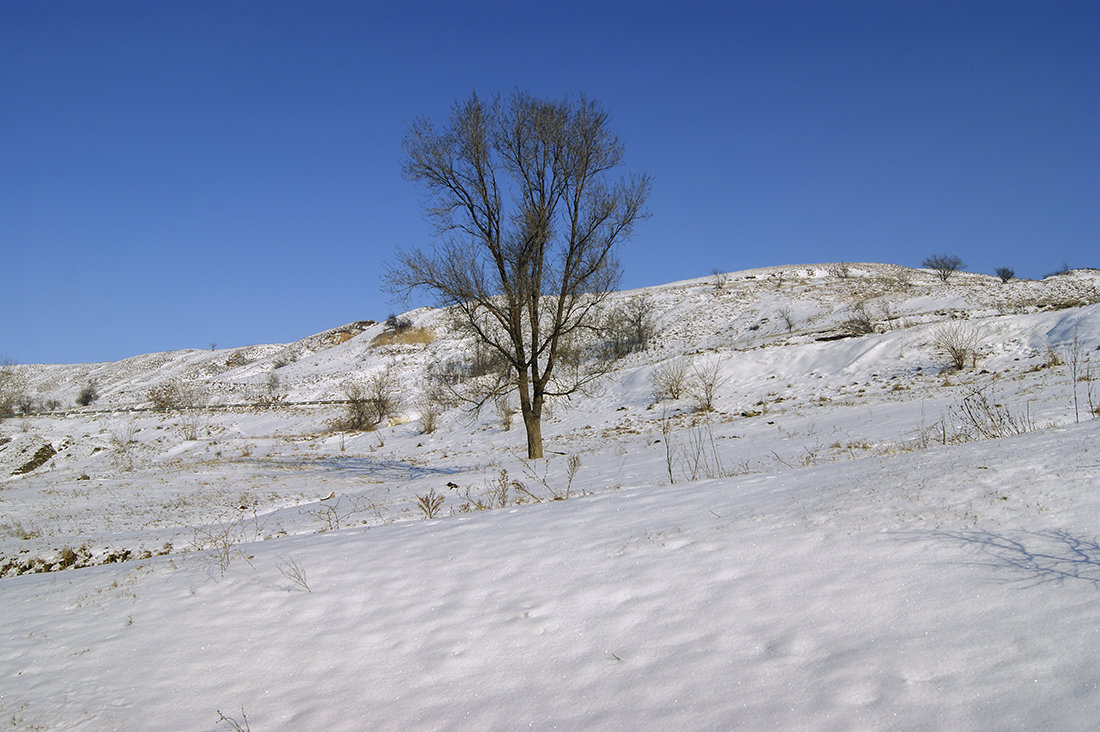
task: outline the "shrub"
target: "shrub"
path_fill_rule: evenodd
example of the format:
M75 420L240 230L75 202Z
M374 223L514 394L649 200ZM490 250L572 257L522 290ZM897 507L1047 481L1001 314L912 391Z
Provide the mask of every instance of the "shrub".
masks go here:
M938 326L932 333L932 341L935 348L948 358L948 369L961 370L976 366L981 337L979 329L958 324Z
M199 407L205 402L205 397L199 388L193 385L186 385L174 380L170 380L152 387L147 391L147 399L155 409L166 411Z
M385 331L394 334L398 334L411 327L412 323L410 319L406 317L400 317L391 313L384 322L384 327Z
M995 269L995 273L1000 279L1002 283L1006 283L1015 277L1014 270L1008 267L999 267Z
M958 438L964 441L972 439L992 439L1022 434L1035 430L1029 411L1026 407L1023 414L1015 413L994 398L990 398L985 386L974 389L958 403L952 411L959 429Z
M444 411L444 405L447 400L446 395L442 393L438 387L433 388L429 387L423 390L423 394L417 402L417 408L422 434L429 434L436 431L438 419Z
M695 403L698 411L706 412L715 411L714 402L718 389L725 383L726 379L721 370L721 359L716 358L704 364L694 364L686 384L687 393Z
M90 382L82 388L78 394L75 401L78 406L84 407L88 406L98 399L98 394L95 385Z
M370 431L375 429L382 421L395 414L401 403L394 388L392 371L388 368L374 374L363 383L349 382L344 386L347 408L345 418L337 423L337 428L354 431Z
M683 396L689 363L684 358L677 358L663 363L652 373L652 388L655 401L674 400L679 399Z
M851 316L841 324L842 330L847 334L853 336L858 336L867 335L875 332L874 322L865 304L861 302L852 307L851 312Z
M445 500L444 496L436 493L433 487L428 493L417 496L417 505L426 519L432 519L438 516Z
M946 282L953 273L965 267L963 262L958 256L943 254L936 254L927 258L922 262L922 266L934 270L942 281Z
M789 306L781 306L778 310L779 314L786 326L788 333L792 332L796 323L792 310Z

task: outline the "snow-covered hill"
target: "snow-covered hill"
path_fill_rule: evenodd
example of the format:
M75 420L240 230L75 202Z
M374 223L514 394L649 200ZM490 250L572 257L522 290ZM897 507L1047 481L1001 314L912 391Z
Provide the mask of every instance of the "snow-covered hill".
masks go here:
M1085 269L1033 282L956 272L946 283L932 273L887 264L779 266L616 294L619 301L645 297L657 331L647 348L619 359L595 393L556 405L543 428L549 459L526 461L521 423L492 408L475 415L451 406L424 432L428 369L468 359L470 347L450 333L446 314L428 308L407 313L413 325L435 335L431 342L379 346L382 324L354 323L291 344L153 354L107 364L17 366L12 372L36 403L54 412L0 422L0 611L7 639L0 651L0 716L16 729L231 729L217 711L260 729L609 728L1090 728L1100 710L1096 594L1100 581L1100 456L1097 452L1100 350L1100 272ZM396 419L372 433L335 430L346 386L385 371L402 401ZM714 411L699 411L690 391L658 401L653 382L677 370L715 382ZM146 412L153 390L180 388L194 408ZM945 369L944 335L961 336L971 351L964 370ZM89 382L100 396L87 408L72 405ZM43 446L38 466L8 478Z

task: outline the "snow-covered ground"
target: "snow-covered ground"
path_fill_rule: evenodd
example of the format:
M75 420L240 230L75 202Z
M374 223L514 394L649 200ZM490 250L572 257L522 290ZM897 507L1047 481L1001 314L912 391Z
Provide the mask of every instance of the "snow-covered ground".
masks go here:
M292 344L147 355L112 364L18 366L14 371L29 394L55 412L0 422L0 629L0 721L14 729L232 729L232 721L252 729L773 728L792 729L1092 729L1100 715L1100 457L1095 407L1100 401L1100 273L1085 269L1039 281L1010 281L959 272L944 283L928 271L867 264L779 267L683 282L618 295L648 298L658 331L648 348L619 360L597 392L557 405L543 427L549 459L526 462L520 419L507 430L495 409L475 415L451 407L425 435L421 410L428 366L465 359L470 347L449 333L444 314L424 308L407 315L437 336L432 343L371 347L382 325L354 324ZM374 432L344 433L333 428L344 386L387 369L402 400L398 419ZM719 378L713 413L696 411L691 397L656 401L652 377L674 364ZM969 338L978 355L963 371L949 370L936 341L944 328ZM201 409L144 412L151 387L183 384ZM6 477L42 444L57 452L28 473ZM100 396L88 409L70 406L90 381ZM430 493L444 499L430 520L417 501ZM875 332L839 339L864 315Z

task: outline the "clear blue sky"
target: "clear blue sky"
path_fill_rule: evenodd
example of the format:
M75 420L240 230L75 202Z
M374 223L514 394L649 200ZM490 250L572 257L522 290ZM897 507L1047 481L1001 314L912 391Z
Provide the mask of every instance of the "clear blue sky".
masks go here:
M627 168L653 176L649 218L621 254L626 288L758 266L843 261L881 261L915 266L932 253L956 253L976 272L1009 265L1022 277L1039 277L1062 266L1100 266L1100 4L1094 0L1017 2L794 1L348 2L0 0L0 355L25 363L112 360L150 351L291 341L326 328L399 310L381 290L380 267L400 247L424 244L432 232L420 213L421 193L401 176L402 137L415 116L443 121L454 99L521 88L547 98L583 92L603 102L626 149Z

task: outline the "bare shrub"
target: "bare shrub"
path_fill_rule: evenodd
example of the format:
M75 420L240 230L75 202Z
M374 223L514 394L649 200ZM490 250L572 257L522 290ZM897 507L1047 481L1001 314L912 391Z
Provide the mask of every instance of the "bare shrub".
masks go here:
M705 412L715 411L714 401L718 391L727 379L722 373L722 362L720 358L716 358L703 363L694 364L686 384L687 395L695 402L697 410Z
M110 441L112 449L112 461L117 468L124 471L132 471L134 467L134 448L137 444L136 435L137 429L132 419L111 432Z
M980 387L972 390L952 411L959 428L958 437L963 440L976 439L993 439L1026 433L1034 429L1029 410L1025 407L1024 415L1012 413L1009 408L990 397L988 387Z
M942 281L946 282L953 273L965 267L963 261L957 256L945 254L937 254L928 257L922 262L922 266L934 270Z
M307 592L311 592L311 588L309 587L308 578L305 570L299 562L292 557L283 560L279 570L282 575L293 583Z
M145 396L155 410L169 411L200 407L205 403L205 396L199 387L192 384L184 384L176 380L169 380L150 388Z
M518 409L510 402L508 394L498 394L494 402L500 418L503 431L509 431L512 425L512 421Z
M417 402L417 408L422 434L430 434L436 431L438 424L438 420L443 412L442 402L438 397L431 394L426 394Z
M523 464L524 473L527 478L540 484L547 492L554 501L566 500L572 496L572 486L577 473L582 465L579 456L573 455L567 460L566 471L566 485L563 489L556 485L549 476L549 461L543 462L543 472L539 473L533 461ZM513 487L537 502L542 501L519 481L513 481Z
M179 427L185 440L190 441L195 441L199 439L199 432L202 425L202 420L200 414L194 410L188 410L182 414L179 420Z
M426 519L432 519L437 517L442 508L445 499L443 495L437 494L433 487L428 493L416 496L417 505Z
M226 716L218 710L217 713L219 716L218 723L226 725L234 732L251 732L247 716L242 707L241 712L241 719L239 722L236 718Z
M265 407L270 407L279 404L286 396L281 387L281 380L278 374L273 370L268 373L264 383L263 393L258 396L255 401L256 406Z
M395 389L392 370L387 367L381 371L376 372L361 384L357 382L348 382L344 388L347 410L344 418L336 423L336 428L351 431L371 431L388 418L395 415L401 403Z
M934 329L931 334L933 346L948 359L948 368L959 370L976 367L981 341L981 333L979 328L960 324L945 324Z
M1007 267L999 267L994 270L996 275L999 277L1002 283L1006 283L1015 277L1014 269Z
M859 302L850 309L850 317L841 324L842 331L848 335L853 336L861 336L870 334L875 332L875 327L873 319L864 302Z
M360 518L356 521L352 521L352 517L357 517L364 513L370 513L377 519L381 519L381 512L375 504L364 498L357 498L353 496L336 496L332 494L326 498L321 500L317 509L309 514L323 523L320 533L327 531L336 531L348 526L367 523L366 519Z
M716 268L712 270L714 291L716 294L724 291L728 283L728 274Z
M240 551L236 548L244 539L244 509L236 509L233 518L223 523L197 527L193 528L193 545L196 550L206 552L215 562L219 570L220 575L223 576L235 557L240 556Z
M795 319L793 315L792 310L789 306L781 306L778 310L779 314L786 326L788 333L792 332L795 326Z
M665 362L656 368L651 377L654 398L657 402L679 399L683 396L688 373L689 363L685 358L676 358Z
M711 423L708 419L703 426L694 428L688 432L688 444L684 451L684 462L689 480L711 479L725 477L726 473L719 454Z

